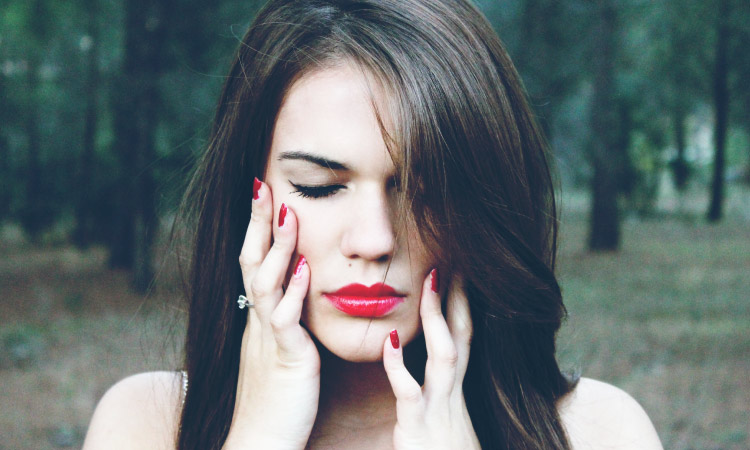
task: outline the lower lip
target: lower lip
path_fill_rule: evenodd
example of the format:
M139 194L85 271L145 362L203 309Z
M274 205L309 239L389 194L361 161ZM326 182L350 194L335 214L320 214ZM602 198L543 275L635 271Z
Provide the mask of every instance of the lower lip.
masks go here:
M386 315L395 309L398 305L404 301L403 297L394 296L386 297L363 297L341 296L330 294L325 294L325 296L333 305L338 310L348 315L358 317L381 317Z

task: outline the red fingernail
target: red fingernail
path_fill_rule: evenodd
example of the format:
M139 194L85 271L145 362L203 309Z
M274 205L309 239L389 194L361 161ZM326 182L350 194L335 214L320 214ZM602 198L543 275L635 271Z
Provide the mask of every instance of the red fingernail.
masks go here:
M259 199L259 191L262 185L262 182L256 177L254 178L253 189L253 199L255 200Z
M287 207L283 202L280 208L278 220L278 226L281 227L284 225L285 217L287 213Z
M439 281L437 269L433 269L431 272L431 290L436 293L438 292L439 288Z
M393 349L398 349L400 344L399 339L398 333L396 329L393 329L390 333L390 338Z
M301 278L302 268L306 262L305 256L301 255L300 256L294 271L294 277L297 278Z

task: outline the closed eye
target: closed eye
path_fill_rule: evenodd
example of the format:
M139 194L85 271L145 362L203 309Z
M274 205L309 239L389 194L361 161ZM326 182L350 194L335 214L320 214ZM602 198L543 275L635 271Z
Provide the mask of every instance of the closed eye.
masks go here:
M333 195L337 192L346 187L342 185L328 185L318 186L300 185L293 183L290 180L290 184L296 189L292 192L298 194L304 198L311 198L316 199L328 197Z

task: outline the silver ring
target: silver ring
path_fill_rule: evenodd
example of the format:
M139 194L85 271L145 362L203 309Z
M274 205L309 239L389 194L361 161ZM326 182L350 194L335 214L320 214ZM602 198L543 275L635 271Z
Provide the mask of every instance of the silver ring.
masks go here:
M240 309L244 309L245 307L252 308L255 306L247 297L243 295L239 295L239 297L237 301L239 308Z

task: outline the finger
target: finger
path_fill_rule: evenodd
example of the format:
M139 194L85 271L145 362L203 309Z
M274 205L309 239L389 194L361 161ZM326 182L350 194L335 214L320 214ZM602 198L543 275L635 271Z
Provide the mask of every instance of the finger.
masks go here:
M399 342L397 330L393 329L385 340L383 351L383 361L385 370L397 401L397 421L403 427L411 429L422 425L424 420L424 407L422 390L418 383L411 375L406 368L403 361L403 352Z
M294 212L283 203L279 209L279 215L273 226L273 243L251 282L251 290L255 305L255 310L262 324L268 324L272 313L283 296L283 283L289 268L291 258L296 246L297 236L297 221Z
M246 295L251 295L250 286L254 275L269 250L272 232L273 208L271 191L266 184L255 178L254 183L254 190L251 215L239 258Z
M239 261L246 295L250 297L250 301L254 303L250 287L251 281L266 255L270 246L272 230L273 210L272 197L270 189L266 184L255 178L254 183L251 215L240 254ZM254 334L260 331L260 322L253 308L248 308L248 315L245 335L250 338L249 329Z
M420 307L420 312L428 356L425 373L425 390L431 395L447 398L453 390L458 360L458 354L447 324L442 312L439 291L439 277L437 269L433 269L423 283L422 296Z
M271 192L266 184L255 178L254 181L254 195L253 195L251 216L243 244L240 254L240 263L247 293L249 293L249 283L255 270L259 267L270 247L272 230L273 208Z
M471 341L473 334L473 327L468 299L465 293L462 281L456 279L451 285L448 296L446 311L447 313L447 324L449 329L458 354L457 373L457 383L462 383L467 367L470 354Z
M309 339L305 331L300 324L300 320L304 301L308 291L310 276L309 267L304 256L300 254L285 294L272 314L270 322L281 360L288 360L295 355L308 344Z

